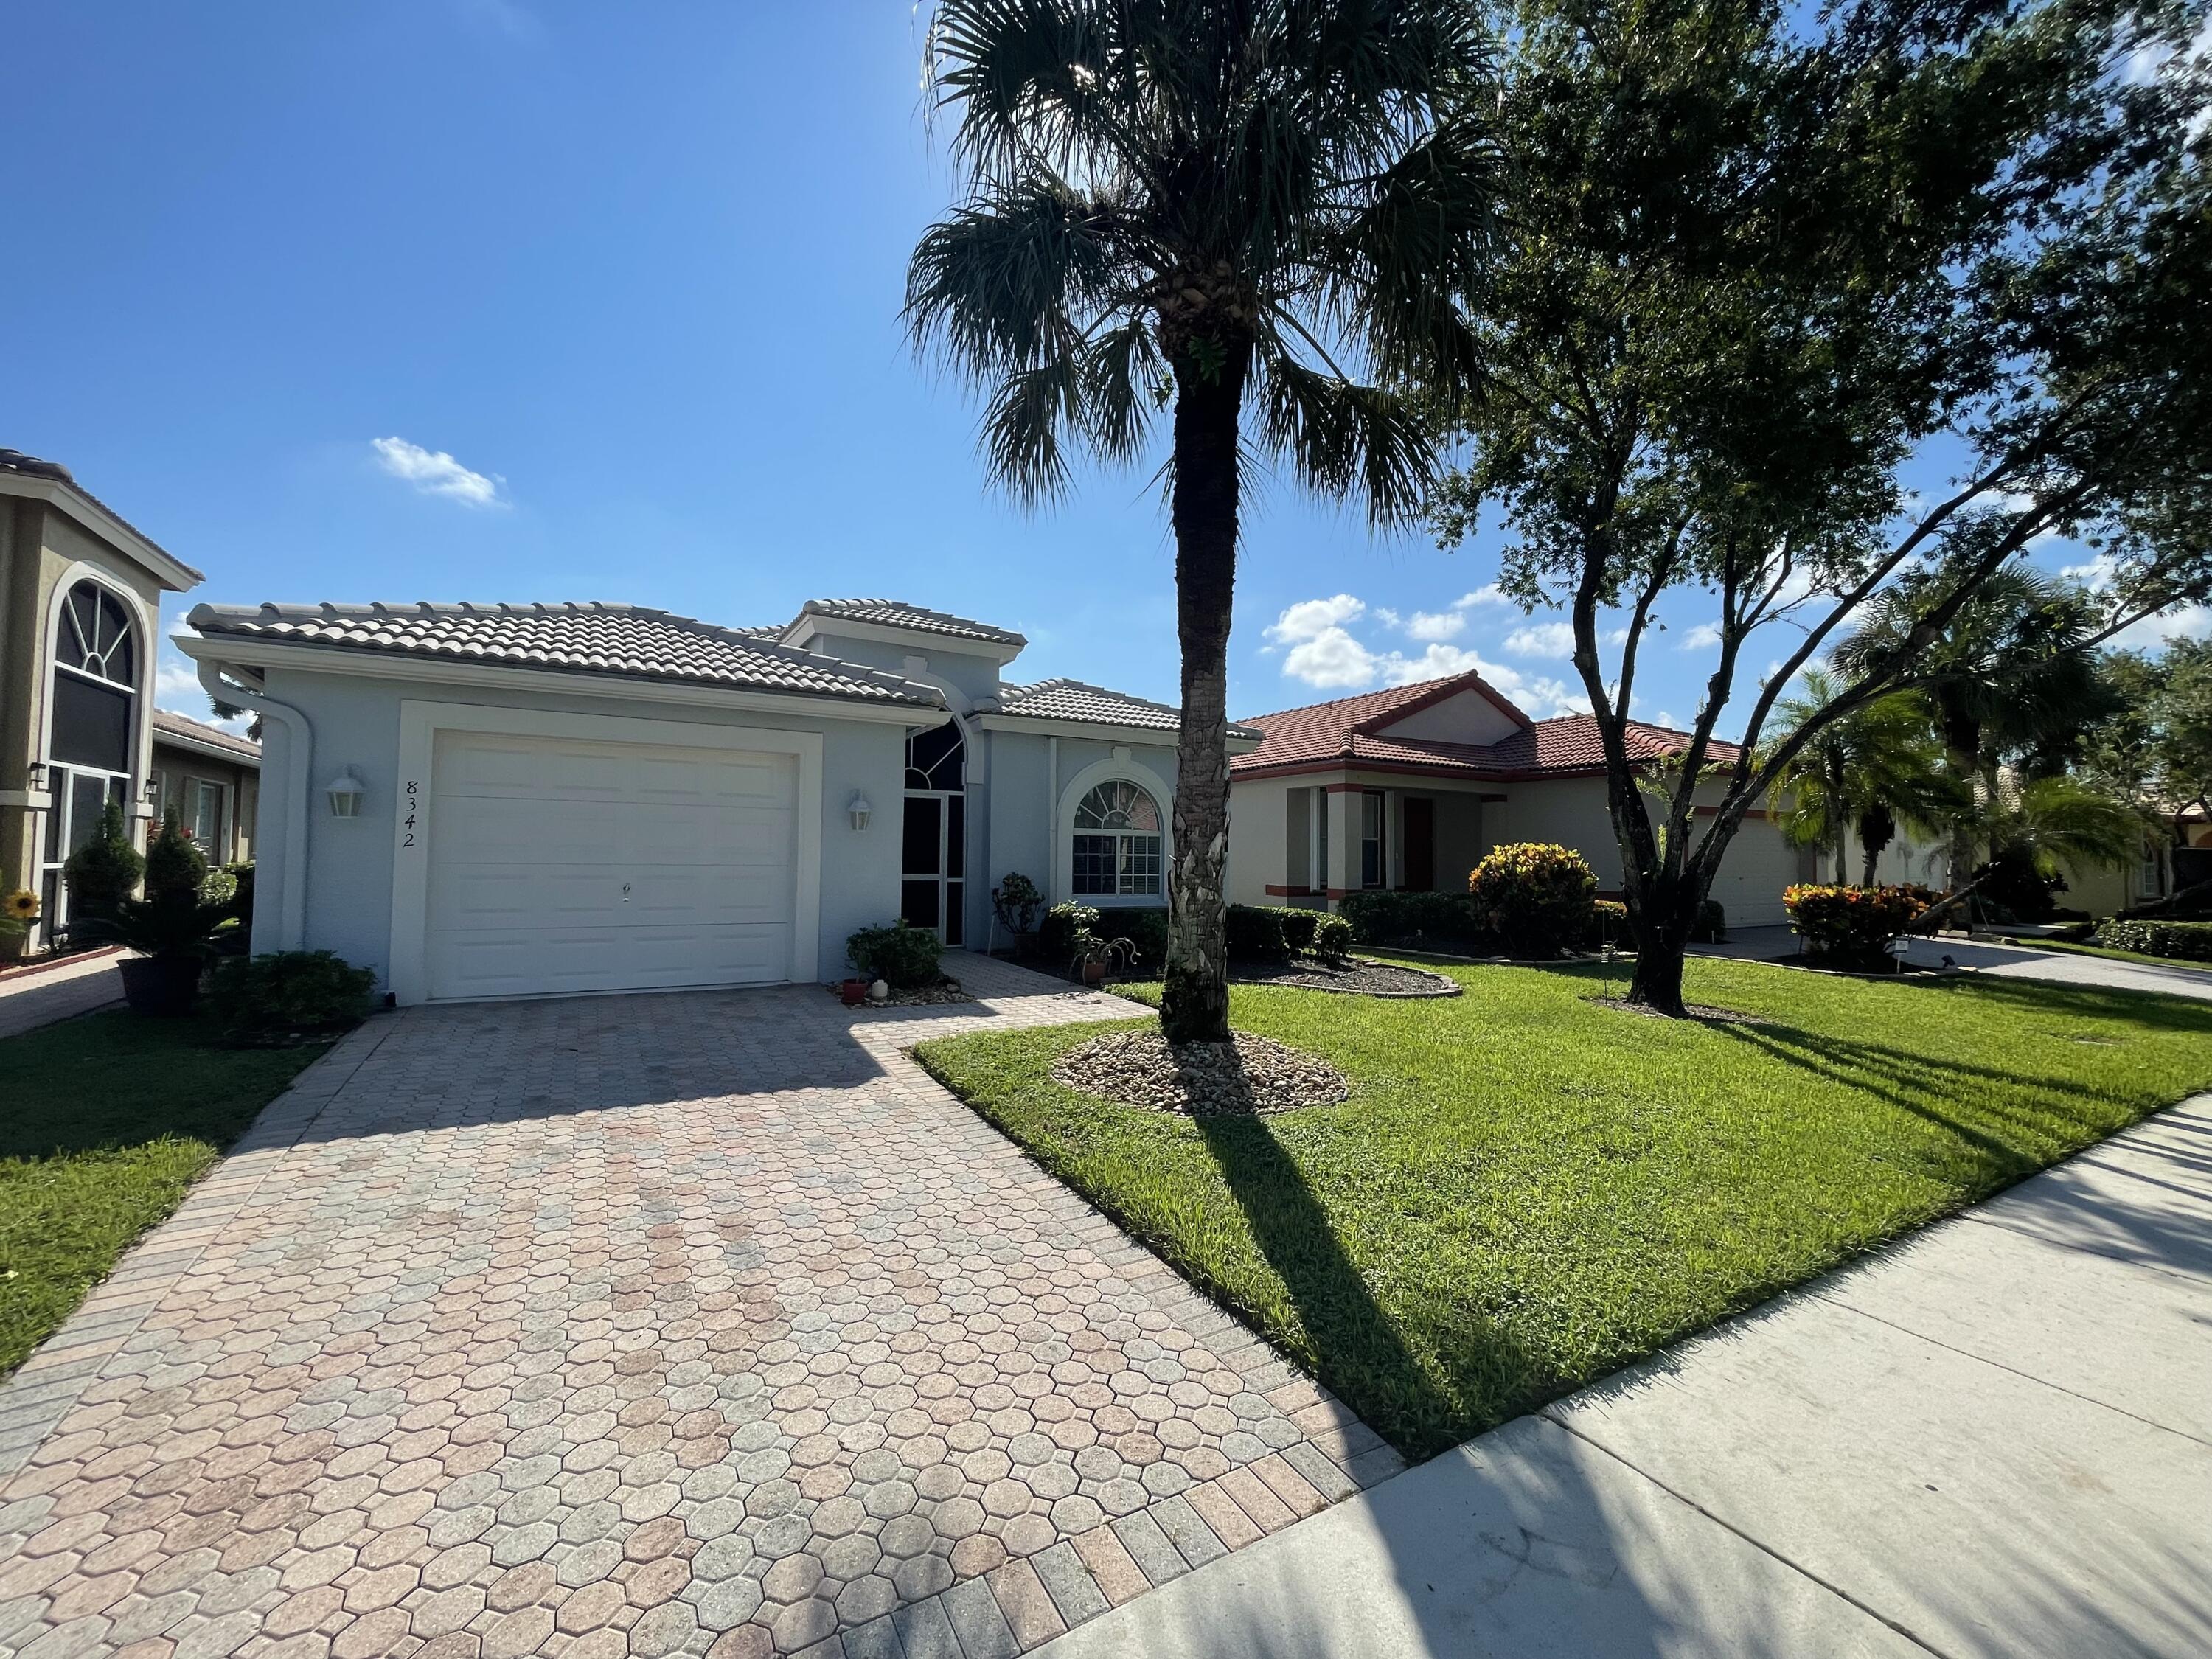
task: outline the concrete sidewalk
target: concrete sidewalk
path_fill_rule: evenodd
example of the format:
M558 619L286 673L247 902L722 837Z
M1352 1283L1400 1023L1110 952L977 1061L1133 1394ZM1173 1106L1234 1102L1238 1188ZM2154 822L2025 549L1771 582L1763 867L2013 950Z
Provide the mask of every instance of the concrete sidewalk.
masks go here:
M1911 939L1910 961L1923 968L1938 968L1948 955L1959 968L1971 974L2002 978L2021 978L2090 988L2151 992L2212 1001L2212 972L2179 964L2169 966L2039 948L2027 942L2000 942L1948 936ZM1798 943L1794 929L1784 924L1734 929L1726 943L1690 945L1691 955L1772 962L1794 955Z
M1149 1659L1383 1659L1690 1655L2197 1656L2212 1650L2212 1095L2187 1103L1960 1218L1419 1468L1080 1627L1042 1651L1060 1659L1143 1653Z
M0 1037L10 1036L122 1001L124 993L116 953L103 952L46 969L0 979Z

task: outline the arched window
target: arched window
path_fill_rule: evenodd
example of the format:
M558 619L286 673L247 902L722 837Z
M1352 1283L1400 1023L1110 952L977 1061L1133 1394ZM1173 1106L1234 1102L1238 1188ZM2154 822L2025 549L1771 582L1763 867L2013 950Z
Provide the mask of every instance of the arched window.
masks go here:
M1151 795L1136 783L1117 780L1099 784L1085 795L1075 811L1073 853L1073 891L1076 896L1158 895L1162 891L1162 836L1159 809Z
M137 736L137 644L130 611L119 596L95 581L81 580L65 594L56 623L47 698L46 785L53 804L47 812L41 855L46 926L56 929L67 921L67 896L59 874L69 856L94 834L106 804L127 801Z

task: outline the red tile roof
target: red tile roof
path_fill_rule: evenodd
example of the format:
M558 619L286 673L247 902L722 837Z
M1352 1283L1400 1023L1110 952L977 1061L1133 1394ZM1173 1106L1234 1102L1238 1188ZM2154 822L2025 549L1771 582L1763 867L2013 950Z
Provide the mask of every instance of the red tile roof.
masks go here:
M1606 768L1598 725L1590 714L1572 714L1535 722L1474 672L1255 717L1244 722L1264 734L1259 748L1231 761L1234 775L1312 771L1355 767L1499 780L1598 775ZM1487 745L1396 738L1382 729L1424 707L1468 690L1477 690L1516 721L1520 729ZM1687 746L1689 734L1631 720L1625 733L1632 758L1653 761L1680 752ZM1716 740L1708 746L1711 760L1725 763L1736 757L1737 746Z

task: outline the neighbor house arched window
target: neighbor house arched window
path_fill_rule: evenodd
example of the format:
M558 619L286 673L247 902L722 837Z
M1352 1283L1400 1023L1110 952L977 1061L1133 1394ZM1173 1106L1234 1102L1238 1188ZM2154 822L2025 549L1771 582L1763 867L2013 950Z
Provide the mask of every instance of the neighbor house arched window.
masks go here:
M1075 811L1073 848L1073 892L1079 896L1161 894L1163 876L1162 822L1159 809L1151 794L1134 782L1117 779L1099 784L1085 796Z
M65 595L56 622L47 701L46 786L53 803L47 813L40 858L46 926L56 929L67 921L67 896L60 876L67 858L94 832L106 804L127 801L138 732L138 642L130 611L119 596L96 581L79 580Z

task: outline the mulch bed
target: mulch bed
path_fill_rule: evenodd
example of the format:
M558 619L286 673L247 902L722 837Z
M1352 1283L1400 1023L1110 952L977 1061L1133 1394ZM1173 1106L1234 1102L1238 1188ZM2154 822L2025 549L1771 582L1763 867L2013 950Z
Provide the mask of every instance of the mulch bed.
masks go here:
M1340 1103L1349 1096L1349 1083L1342 1074L1326 1062L1267 1037L1236 1032L1232 1042L1198 1042L1172 1046L1157 1031L1114 1032L1084 1042L1061 1054L1052 1068L1053 1078L1070 1088L1142 1109L1194 1115L1252 1115Z
M1439 998L1462 995L1461 985L1446 976L1413 968L1351 957L1336 966L1309 959L1286 963L1233 962L1228 975L1232 982L1271 985L1385 998Z
M1686 1013L1692 1019L1705 1022L1753 1025L1764 1023L1757 1017L1738 1011L1716 1006L1689 1003L1685 1005ZM1588 1000L1595 1006L1651 1018L1673 1018L1649 1006L1632 1002L1623 998L1601 997Z

